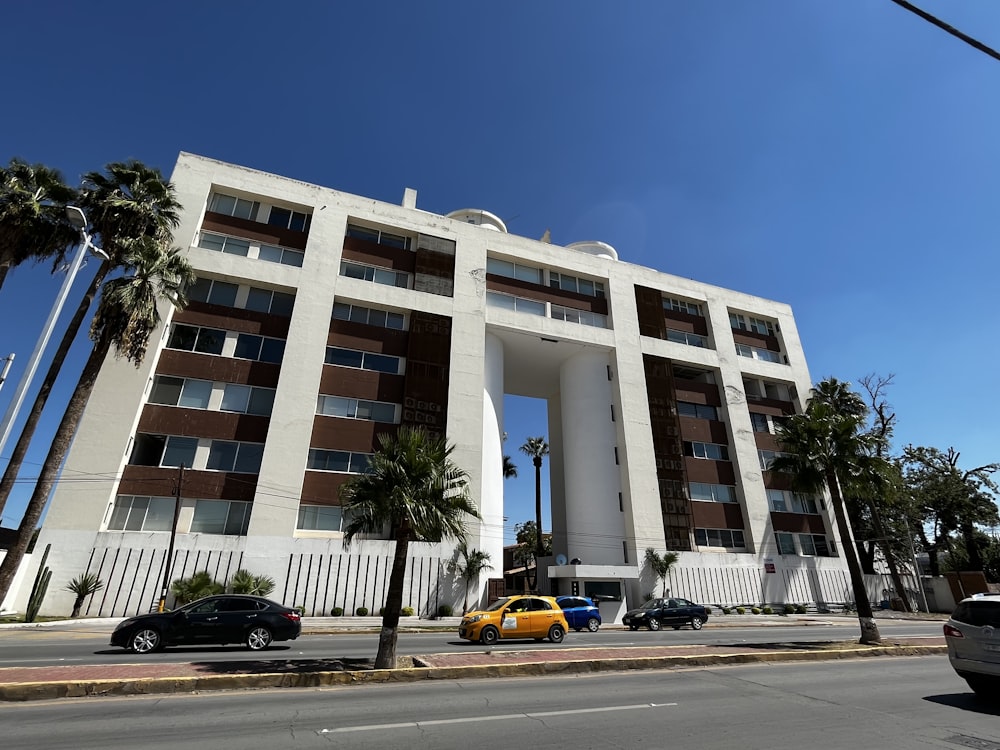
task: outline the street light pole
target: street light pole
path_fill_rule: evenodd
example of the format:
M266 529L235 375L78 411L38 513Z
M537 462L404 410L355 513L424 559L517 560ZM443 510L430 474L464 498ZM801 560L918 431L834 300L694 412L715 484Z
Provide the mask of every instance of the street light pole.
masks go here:
M108 259L108 254L92 243L90 234L86 231L87 219L82 210L75 206L66 206L67 219L79 230L80 240L78 249L73 259L26 368L0 425L0 456L9 437L18 413L39 365L40 361L77 274L85 260L88 250L102 259Z
M12 352L10 355L2 360L2 361L6 362L1 373L0 371L0 387L2 387L4 381L6 380L7 376L15 358L15 353Z

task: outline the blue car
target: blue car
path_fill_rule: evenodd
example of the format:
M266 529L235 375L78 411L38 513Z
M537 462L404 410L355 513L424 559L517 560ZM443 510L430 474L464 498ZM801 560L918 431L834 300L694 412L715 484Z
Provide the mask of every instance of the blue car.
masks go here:
M564 613L569 627L579 632L585 628L591 632L596 632L602 623L601 615L596 603L585 597L577 596L557 596L556 601Z

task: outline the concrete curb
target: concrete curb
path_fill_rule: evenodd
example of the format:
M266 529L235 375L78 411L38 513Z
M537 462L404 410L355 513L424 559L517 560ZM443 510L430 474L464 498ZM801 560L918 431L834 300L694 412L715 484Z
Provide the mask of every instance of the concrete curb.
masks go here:
M39 682L0 685L0 700L14 702L100 696L150 695L209 691L286 688L310 688L339 685L510 677L634 670L671 669L754 663L816 661L891 656L909 656L947 653L947 645L903 645L850 648L822 651L771 651L683 656L679 655L513 663L433 667L414 656L416 667L385 670L347 671L300 673L269 673L246 675L208 675L202 676Z

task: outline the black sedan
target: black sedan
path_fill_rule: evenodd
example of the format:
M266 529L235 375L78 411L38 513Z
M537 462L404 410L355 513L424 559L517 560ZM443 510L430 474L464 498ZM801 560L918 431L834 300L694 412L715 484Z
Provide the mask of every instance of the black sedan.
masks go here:
M699 630L708 619L710 609L682 598L673 598L658 598L650 600L641 608L629 610L623 617L623 624L634 631L641 627L645 627L651 630L658 630L665 625L671 625L675 630L688 623L694 630Z
M301 634L301 618L297 611L261 597L246 595L219 595L203 598L172 611L142 615L124 620L116 628L111 637L110 645L124 648L135 653L149 653L168 645L186 644L191 645L224 645L232 643L241 643L251 650L264 650L274 641L294 640Z

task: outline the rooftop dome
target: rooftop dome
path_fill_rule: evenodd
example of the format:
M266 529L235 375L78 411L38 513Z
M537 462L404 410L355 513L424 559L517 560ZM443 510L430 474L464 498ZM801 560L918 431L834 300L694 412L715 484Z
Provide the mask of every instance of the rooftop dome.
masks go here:
M618 255L616 251L613 247L606 243L598 241L584 241L568 244L567 248L599 257L618 260Z
M454 211L447 214L447 218L452 219L466 223L481 226L493 230L507 233L507 228L503 221L495 215L485 210L468 208Z

